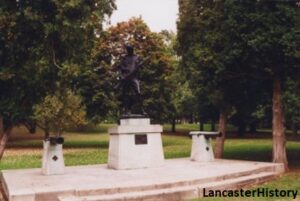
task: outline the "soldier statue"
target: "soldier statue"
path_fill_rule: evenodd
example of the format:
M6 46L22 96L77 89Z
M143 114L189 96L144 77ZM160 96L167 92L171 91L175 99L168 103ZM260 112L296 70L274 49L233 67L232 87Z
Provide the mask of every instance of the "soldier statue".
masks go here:
M125 47L127 54L122 58L121 59L120 63L117 67L117 69L120 73L120 80L116 88L120 88L121 92L122 111L122 115L128 116L133 115L132 113L132 109L134 105L137 107L136 113L141 113L138 115L146 115L143 108L143 102L141 94L140 83L139 78L138 80L139 73L139 69L143 66L143 62L140 57L134 54L134 50L133 46L129 45L125 45Z

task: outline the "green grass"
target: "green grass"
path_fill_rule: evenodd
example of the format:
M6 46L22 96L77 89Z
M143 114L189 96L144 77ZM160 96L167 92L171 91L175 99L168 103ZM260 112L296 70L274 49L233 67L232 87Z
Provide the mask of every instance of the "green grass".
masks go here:
M106 131L110 125L102 125L97 128L99 132L89 132L84 131L83 133L69 132L65 133L64 154L65 164L69 166L107 163L109 137ZM8 169L31 168L37 168L41 167L42 144L43 133L39 130L36 135L29 134L21 128L14 129L12 137L8 144L7 149L0 163L0 170ZM224 158L231 159L243 160L262 161L271 162L272 154L272 139L227 139L225 143ZM259 186L263 187L283 189L296 189L300 191L300 141L287 141L287 151L289 163L292 172L286 174L281 178L275 181ZM164 154L167 159L173 158L190 157L191 141L190 137L163 135ZM177 129L188 130L197 130L198 125L190 125L182 125ZM209 198L204 200L241 200L241 198ZM266 200L264 199L255 199L251 198L250 200Z
M199 124L176 124L176 131L182 132L180 131L186 131L199 130ZM163 127L165 131L171 131L171 125L169 124L164 124ZM211 129L211 125L209 124L204 124L204 130L206 131L210 131ZM234 126L230 125L227 126L228 131L234 131L237 129ZM215 127L215 129L218 129L218 124L216 124Z
M106 133L108 129L109 128L115 125L116 124L101 124L95 125L90 123L82 127L76 129L72 129L68 131L70 132L83 133L87 134L96 133Z
M107 163L107 156L109 141L108 135L102 133L98 134L94 133L87 134L71 133L65 133L65 141L64 148L66 165L79 165L90 164ZM0 169L30 168L35 167L40 167L41 154L42 146L42 139L32 139L30 140L13 140L8 143L7 154L5 154L0 164ZM225 145L224 158L231 159L261 161L265 161L270 162L272 157L272 139L227 139ZM191 146L191 139L183 136L171 136L167 135L163 137L164 154L166 158L172 158L189 157ZM292 141L287 143L287 150L290 167L295 168L300 168L300 142ZM33 149L35 153L31 153Z
M23 150L23 154L11 156L4 156L1 161L0 168L0 170L11 169L30 168L36 168L41 166L41 155L31 154L25 154L26 150Z
M106 163L107 161L109 139L107 134L89 134L65 133L64 154L65 162L67 166L72 165L78 165L97 164ZM0 170L7 169L32 168L37 168L41 166L42 144L42 140L20 140L16 141L8 142L8 147L5 154L1 161L0 166ZM185 137L181 137L163 136L163 143L165 151L165 158L171 158L188 157L190 153L191 142L189 138Z
M199 124L176 124L176 130L179 131L186 131L195 130L199 130ZM171 130L171 125L169 124L164 124L163 126L164 130L169 131ZM205 124L204 127L205 130L209 130L210 129L210 125L209 124Z

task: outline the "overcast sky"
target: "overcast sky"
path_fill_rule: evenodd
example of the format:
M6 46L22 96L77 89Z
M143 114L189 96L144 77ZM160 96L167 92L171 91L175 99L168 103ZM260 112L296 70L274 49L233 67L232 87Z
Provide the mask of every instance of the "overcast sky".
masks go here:
M117 10L116 9L111 17L111 25L114 25L119 22L126 21L132 17L137 17L141 16L143 20L147 23L151 30L158 32L164 29L171 30L176 32L176 22L178 11L178 0L116 0Z

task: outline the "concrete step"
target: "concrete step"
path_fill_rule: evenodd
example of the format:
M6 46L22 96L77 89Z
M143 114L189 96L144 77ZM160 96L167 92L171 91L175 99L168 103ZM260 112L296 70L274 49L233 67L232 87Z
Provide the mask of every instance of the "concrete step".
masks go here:
M77 196L59 197L59 201L123 201L127 200L134 201L154 201L175 201L184 200L203 197L203 189L210 190L223 190L228 189L232 190L239 189L246 186L248 187L252 185L260 184L275 178L279 176L276 173L264 172L238 177L237 178L229 179L229 178L222 181L217 181L204 183L196 185L180 186L158 189L153 190L135 191L130 192L109 194L103 195L81 196Z
M126 187L122 187L116 186L115 188L101 189L87 189L89 190L82 189L78 189L76 190L76 194L81 196L102 195L121 193L134 192L134 191L138 192L143 191L149 191L159 189L167 189L179 187L198 185L227 180L227 179L236 178L258 174L263 172L276 173L276 169L274 169L274 166L266 166L268 167L264 167L253 170L247 171L242 171L225 175L219 176L210 177L206 178L190 180L181 180L176 182L164 183L157 183L149 185L142 185Z
M206 188L208 190L220 190L231 189L235 190L236 189L240 189L246 186L247 187L248 187L266 182L276 178L280 176L279 175L275 173L266 172L262 172L257 174L240 177L231 179L223 180L225 181L212 182L197 186L200 189Z
M178 200L183 200L183 198L193 198L198 197L198 191L197 187L176 187L178 188L164 189L147 191L137 192L122 193L118 194L102 195L96 196L98 195L90 196L82 196L78 197L74 196L59 198L59 201L113 201L122 201L126 200L135 201L139 200L139 201L143 200L144 201L165 201L169 200L173 201Z

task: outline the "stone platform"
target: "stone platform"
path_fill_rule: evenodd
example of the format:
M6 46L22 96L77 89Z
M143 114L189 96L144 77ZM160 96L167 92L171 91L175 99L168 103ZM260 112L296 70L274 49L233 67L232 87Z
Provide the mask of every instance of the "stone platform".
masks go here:
M164 200L183 200L200 197L202 196L203 188L210 189L238 189L246 186L258 184L275 178L283 172L284 168L282 164L228 160L216 160L212 162L193 162L188 158L176 159L166 160L164 166L160 167L143 169L127 170L117 170L109 169L106 164L101 165L97 165L66 167L64 175L58 175L46 176L41 174L41 169L13 170L6 170L2 171L2 183L6 195L10 201L87 201L146 200L153 200L157 201Z

